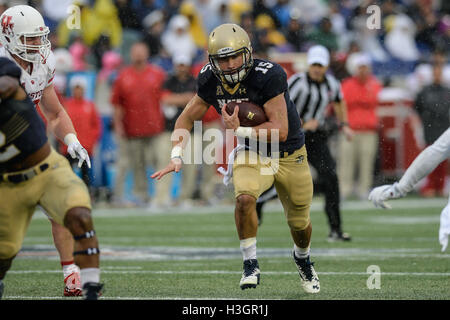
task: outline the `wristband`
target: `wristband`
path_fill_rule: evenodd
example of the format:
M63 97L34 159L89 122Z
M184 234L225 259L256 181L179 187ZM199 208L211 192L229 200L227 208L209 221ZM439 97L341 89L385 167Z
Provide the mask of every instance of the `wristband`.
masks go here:
M79 142L76 135L73 133L69 133L63 138L64 142L66 145L70 145L72 143Z
M177 145L173 147L171 153L171 159L176 158L180 158L181 160L182 156L183 150L181 146Z
M239 126L235 131L235 135L241 137L252 137L253 133L253 128L251 127L243 127Z

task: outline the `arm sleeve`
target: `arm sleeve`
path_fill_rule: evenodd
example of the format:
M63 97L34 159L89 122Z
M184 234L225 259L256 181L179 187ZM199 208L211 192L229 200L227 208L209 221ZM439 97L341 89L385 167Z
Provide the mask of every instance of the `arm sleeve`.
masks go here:
M431 145L425 149L419 154L406 171L405 173L398 183L398 187L401 192L406 193L412 190L415 184L435 169L441 162L450 157L450 127Z

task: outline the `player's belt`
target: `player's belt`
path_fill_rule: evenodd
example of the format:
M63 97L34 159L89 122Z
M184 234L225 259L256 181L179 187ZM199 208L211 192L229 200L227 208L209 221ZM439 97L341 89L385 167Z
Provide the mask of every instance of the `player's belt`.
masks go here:
M293 149L295 150L283 151L272 152L269 150L264 152L262 151L256 151L260 156L266 157L279 158L285 158L291 155L299 149ZM251 148L246 148L246 150L248 150L255 151L255 150Z
M267 154L268 157L277 158L285 158L293 154L296 150L292 150L294 151L286 151L274 152L268 151Z
M29 180L35 176L43 172L49 168L49 164L45 163L37 167L36 167L24 172L13 174L15 173L8 174L4 174L0 175L0 182L5 182L18 183Z

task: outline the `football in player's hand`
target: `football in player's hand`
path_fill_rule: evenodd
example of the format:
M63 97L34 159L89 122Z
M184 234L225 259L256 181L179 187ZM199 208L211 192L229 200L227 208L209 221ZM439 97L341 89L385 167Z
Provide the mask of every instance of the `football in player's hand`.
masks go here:
M238 117L240 121L240 125L244 127L253 127L265 122L268 120L263 108L253 103L247 101L243 101L238 103L233 101L226 105L226 110L229 115L232 115L237 104L239 107Z

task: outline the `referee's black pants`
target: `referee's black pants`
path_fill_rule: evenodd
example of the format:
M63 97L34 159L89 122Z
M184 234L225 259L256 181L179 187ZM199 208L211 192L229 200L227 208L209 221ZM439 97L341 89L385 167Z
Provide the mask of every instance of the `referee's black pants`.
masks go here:
M342 232L341 228L340 205L340 195L338 178L336 172L336 163L330 152L328 144L328 134L323 131L305 131L305 143L307 151L309 164L315 168L318 174L319 182L325 198L325 211L331 231Z
M342 232L341 226L340 207L340 195L338 178L336 172L336 163L331 154L328 145L328 134L323 131L315 131L317 132L305 131L305 143L307 151L309 164L315 168L317 172L320 185L325 197L325 212L327 216L330 229L330 231ZM273 184L269 189L264 192L257 201L257 210L263 206L265 202L278 197Z

